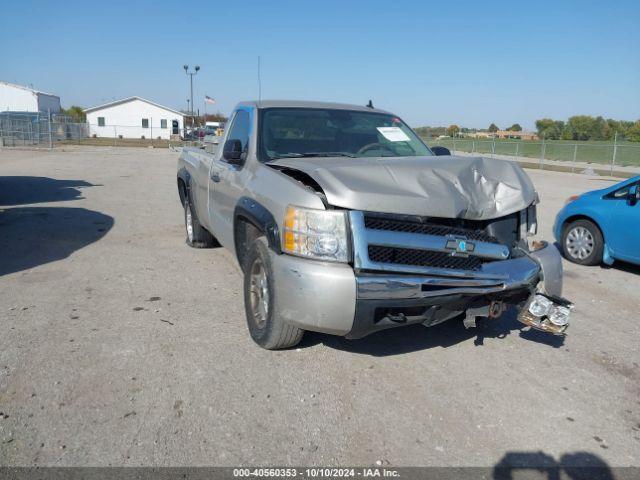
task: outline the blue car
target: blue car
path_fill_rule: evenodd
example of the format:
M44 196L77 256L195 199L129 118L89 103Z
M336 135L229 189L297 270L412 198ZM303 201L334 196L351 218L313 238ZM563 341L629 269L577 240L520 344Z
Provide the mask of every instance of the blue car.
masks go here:
M566 205L558 213L554 226L554 235L567 259L573 262L584 265L596 265L602 262L609 265L618 260L640 264L640 175L607 188L589 192L569 198Z

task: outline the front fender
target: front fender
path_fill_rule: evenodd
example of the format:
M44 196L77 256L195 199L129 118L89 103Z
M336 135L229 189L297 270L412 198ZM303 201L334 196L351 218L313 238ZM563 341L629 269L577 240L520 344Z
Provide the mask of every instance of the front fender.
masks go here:
M542 273L542 291L550 296L561 297L563 288L563 273L562 256L556 247L545 242L546 245L541 249L528 253L540 266Z
M237 219L241 218L248 221L255 226L258 230L266 235L268 244L271 250L278 254L281 253L280 238L278 225L274 217L268 209L257 201L247 197L241 197L235 207L234 216L234 229L237 224ZM237 252L238 245L235 246Z

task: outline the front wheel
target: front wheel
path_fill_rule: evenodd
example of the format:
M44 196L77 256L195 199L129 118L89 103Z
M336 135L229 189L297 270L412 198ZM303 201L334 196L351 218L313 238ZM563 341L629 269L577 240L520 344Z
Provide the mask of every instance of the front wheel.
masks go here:
M280 349L294 346L301 341L304 331L285 322L275 311L275 300L274 281L267 243L265 237L259 237L254 241L244 262L244 296L247 324L252 339L263 348L271 350Z
M604 244L603 236L598 226L589 220L581 219L571 223L564 228L562 239L562 247L565 257L572 262L583 265L597 265L602 261Z

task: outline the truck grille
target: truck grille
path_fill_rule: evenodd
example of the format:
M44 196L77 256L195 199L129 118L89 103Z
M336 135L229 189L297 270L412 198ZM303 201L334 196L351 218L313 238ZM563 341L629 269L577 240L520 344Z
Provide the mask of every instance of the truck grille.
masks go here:
M426 223L386 218L368 215L365 215L364 222L367 229L392 231L444 236L450 235L467 237L467 239L492 243L500 243L496 238L482 231L431 223Z
M386 263L429 267L449 269L468 270L479 270L482 264L481 258L471 256L467 257L453 256L449 253L414 249L390 247L384 246L368 245L368 255L370 260L377 263Z

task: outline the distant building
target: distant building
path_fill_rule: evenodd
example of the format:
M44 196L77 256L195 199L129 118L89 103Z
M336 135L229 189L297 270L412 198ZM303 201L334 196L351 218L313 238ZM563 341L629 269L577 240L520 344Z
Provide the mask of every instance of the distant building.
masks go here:
M90 136L115 138L114 137L128 138L167 139L179 137L184 125L184 114L180 112L137 96L133 96L98 106L85 109L87 123L89 124Z
M60 100L58 96L43 92L27 87L0 81L0 111L13 112L41 112L60 113L61 109Z
M533 140L538 140L537 134L533 132L519 131L499 130L494 134L496 138L503 139L512 139Z
M467 137L472 138L491 138L495 135L493 133L486 131L477 131L475 132L470 132L466 134Z
M471 138L486 139L494 138L503 139L510 139L533 140L538 140L539 138L535 132L519 131L499 130L495 132L484 131L480 131L472 133L468 133L467 136Z

